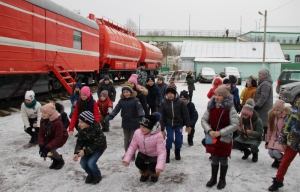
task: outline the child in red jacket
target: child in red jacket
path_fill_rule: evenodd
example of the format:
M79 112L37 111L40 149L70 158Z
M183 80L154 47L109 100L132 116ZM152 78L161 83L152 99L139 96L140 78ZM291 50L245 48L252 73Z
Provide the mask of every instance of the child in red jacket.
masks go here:
M98 107L100 112L100 116L102 129L103 132L109 132L109 121L106 120L109 118L109 114L111 113L113 108L113 104L109 97L108 96L108 92L107 90L103 90L99 95L99 98L97 102Z
M45 105L44 105L41 110L42 114L42 118L41 120L40 127L38 135L38 143L40 147L40 148L39 152L40 156L46 159L46 157L50 157L53 161L50 167L48 168L57 170L62 168L64 164L65 164L61 154L60 156L56 150L61 147L65 144L68 138L68 133L66 129L64 127L61 118L61 116L55 108L55 107L54 103L49 103Z

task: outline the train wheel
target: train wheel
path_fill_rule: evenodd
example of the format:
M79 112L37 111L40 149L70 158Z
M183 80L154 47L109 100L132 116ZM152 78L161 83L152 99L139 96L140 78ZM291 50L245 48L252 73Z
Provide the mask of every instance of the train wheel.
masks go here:
M55 90L60 90L58 89L62 88L62 86L61 82L57 79L52 79L51 84L52 89Z

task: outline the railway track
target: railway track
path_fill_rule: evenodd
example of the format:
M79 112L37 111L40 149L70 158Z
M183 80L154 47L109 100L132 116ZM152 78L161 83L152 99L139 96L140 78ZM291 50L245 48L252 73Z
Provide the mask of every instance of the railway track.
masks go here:
M24 101L24 98L12 98L14 99L9 99L1 102L0 105L0 117L7 116L11 115L12 113L16 113L20 112L21 105ZM44 105L50 102L55 102L60 101L69 100L70 96L70 95L67 91L63 91L61 92L53 93L49 93L37 94L36 97L37 101L38 101L42 104L40 105ZM121 86L127 80L123 79L120 79L122 80L117 80L113 83L115 87ZM90 87L91 93L96 93L98 88L98 86L96 85L91 85Z

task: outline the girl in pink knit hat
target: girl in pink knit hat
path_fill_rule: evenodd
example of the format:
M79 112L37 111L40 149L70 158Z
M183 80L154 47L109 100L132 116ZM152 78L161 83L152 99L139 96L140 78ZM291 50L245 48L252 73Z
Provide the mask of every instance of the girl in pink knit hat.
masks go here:
M54 103L49 103L45 105L41 108L42 116L39 133L38 138L38 143L40 148L39 153L42 158L46 159L47 157L51 158L53 162L52 163L49 168L57 170L62 168L65 163L64 162L64 161L61 154L60 156L56 150L61 147L65 144L68 138L68 134L66 129L64 127L62 121L61 116L55 108L55 107Z

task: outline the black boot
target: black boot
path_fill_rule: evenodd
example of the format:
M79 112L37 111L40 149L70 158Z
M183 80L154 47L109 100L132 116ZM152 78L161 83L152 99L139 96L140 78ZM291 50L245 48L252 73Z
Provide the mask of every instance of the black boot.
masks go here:
M146 170L142 171L144 170L139 170L140 174L141 174L140 181L142 182L146 182L148 179L150 175L150 171L148 169Z
M276 177L273 178L273 183L268 189L268 191L275 191L284 186L284 184L280 182L276 179Z
M188 144L191 146L193 146L193 136L190 134L189 133L187 137L188 137L187 141L188 139Z
M56 170L57 170L61 169L64 165L65 163L63 159L62 154L61 156L60 154L61 158L61 159L55 161L57 161L55 167L52 168Z
M85 183L87 184L91 184L93 180L93 175L88 175L86 178Z
M248 159L248 158L251 153L251 151L247 148L243 148L242 151L244 152L244 156L241 158L244 160Z
M253 152L252 155L253 155L252 160L252 162L257 162L258 160L258 152L256 153Z
M53 158L50 159L52 159L52 163L49 168L50 169L54 169L55 165L56 167L57 160Z
M206 187L210 187L214 186L217 182L217 178L219 167L219 165L215 165L211 164L212 169L211 171L211 175L212 175L210 180L207 182Z
M218 189L222 189L225 188L226 184L226 176L228 168L228 166L222 166L221 164L220 173L220 177L219 182L217 186Z
M170 149L167 149L166 163L170 163Z
M278 169L280 164L280 160L279 162L277 159L275 159L271 166L271 167L276 168Z
M94 176L92 182L92 184L98 184L102 179L102 177L100 176Z
M180 149L175 149L175 160L181 160L180 151Z

